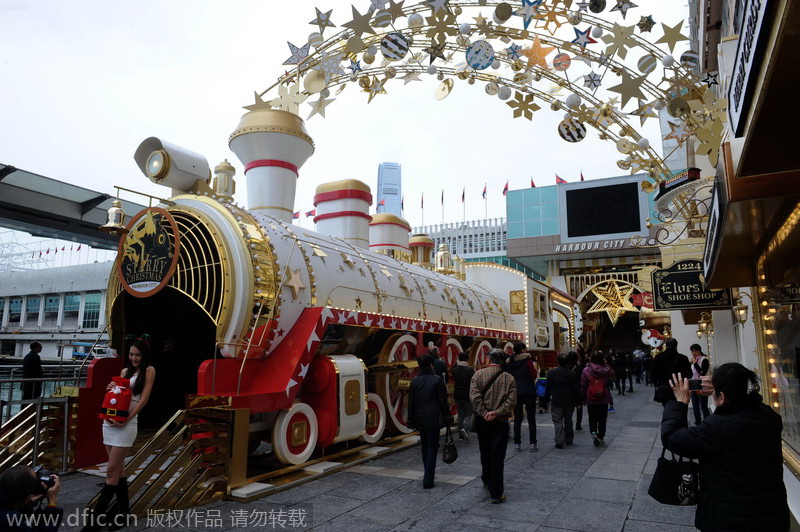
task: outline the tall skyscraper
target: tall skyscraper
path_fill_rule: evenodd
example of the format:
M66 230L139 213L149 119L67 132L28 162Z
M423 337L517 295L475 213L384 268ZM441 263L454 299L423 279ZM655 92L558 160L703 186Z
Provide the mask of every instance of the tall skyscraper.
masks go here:
M378 173L377 199L376 204L378 213L390 213L398 216L402 216L401 208L402 192L402 183L401 164L392 162L384 162L379 164Z

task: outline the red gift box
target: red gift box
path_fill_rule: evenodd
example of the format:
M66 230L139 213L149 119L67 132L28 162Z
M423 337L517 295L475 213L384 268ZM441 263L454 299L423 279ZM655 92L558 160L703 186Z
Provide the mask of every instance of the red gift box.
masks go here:
M104 398L99 416L101 419L112 420L119 422L123 422L128 418L132 395L132 393L129 387L130 380L119 376L111 378L115 385L112 389L107 391Z

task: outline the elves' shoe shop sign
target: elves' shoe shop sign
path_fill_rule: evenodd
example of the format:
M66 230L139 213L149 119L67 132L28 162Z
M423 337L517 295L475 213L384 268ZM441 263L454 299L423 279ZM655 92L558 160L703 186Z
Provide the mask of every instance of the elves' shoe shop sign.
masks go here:
M154 295L166 285L176 268L180 247L178 227L174 219L166 210L159 208L150 208L138 214L128 225L129 231L121 241L119 246L118 275L125 290L135 297L144 298Z
M654 310L683 310L731 307L732 301L730 289L706 289L701 260L681 260L664 269L656 269L652 274Z

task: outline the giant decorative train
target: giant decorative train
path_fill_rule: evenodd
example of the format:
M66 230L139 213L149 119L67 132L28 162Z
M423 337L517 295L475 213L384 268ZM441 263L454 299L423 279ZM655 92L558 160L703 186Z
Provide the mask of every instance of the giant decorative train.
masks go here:
M284 111L258 107L246 113L228 141L245 168L249 208L240 207L233 201L235 169L226 161L215 168L213 178L204 157L155 138L144 140L134 158L149 179L172 189L171 199L136 214L126 226L117 204L105 229L121 234L119 252L107 293L111 343L120 353L127 351L126 337L149 332L159 372L153 402L166 411L207 400L234 409L249 409L250 442L269 442L276 458L287 465L308 461L316 451L350 439L373 443L390 434L408 433L405 393L416 370L415 356L431 344L438 345L443 359L452 367L459 352L468 352L472 365L486 365L489 349L522 340L535 350L551 353L556 349L549 287L512 268L490 263L466 264L425 235L411 235L408 222L391 214L369 214L372 198L368 185L351 178L319 186L315 198L317 232L291 224L299 169L314 152L314 144L299 116Z

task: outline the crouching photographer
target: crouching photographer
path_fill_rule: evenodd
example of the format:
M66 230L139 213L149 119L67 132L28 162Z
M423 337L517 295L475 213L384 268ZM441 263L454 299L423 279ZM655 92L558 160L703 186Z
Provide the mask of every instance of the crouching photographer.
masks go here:
M29 467L20 465L9 468L0 477L0 532L15 531L56 532L63 521L63 509L57 506L57 498L61 486L59 477L43 469L35 470Z

